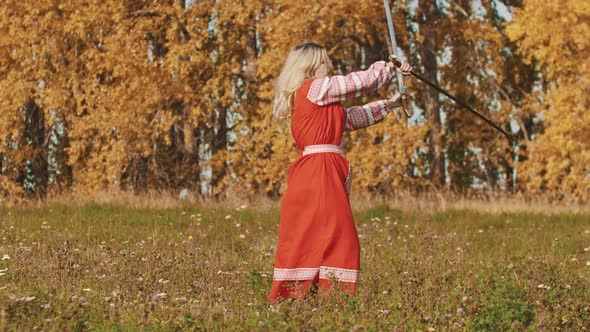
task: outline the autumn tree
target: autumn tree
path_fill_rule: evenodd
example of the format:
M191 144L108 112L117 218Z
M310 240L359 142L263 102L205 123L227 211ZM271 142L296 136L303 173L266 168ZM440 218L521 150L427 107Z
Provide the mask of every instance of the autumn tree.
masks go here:
M523 8L516 11L516 17L508 26L508 34L512 40L518 43L522 52L531 64L535 64L540 68L542 75L537 82L540 94L532 96L522 107L525 111L536 108L535 121L543 123L544 131L535 136L526 146L528 159L524 162L521 177L530 191L536 194L547 192L555 199L571 198L581 201L587 201L590 197L590 112L589 85L590 69L590 2L570 0L558 2L546 2L535 0L525 0Z

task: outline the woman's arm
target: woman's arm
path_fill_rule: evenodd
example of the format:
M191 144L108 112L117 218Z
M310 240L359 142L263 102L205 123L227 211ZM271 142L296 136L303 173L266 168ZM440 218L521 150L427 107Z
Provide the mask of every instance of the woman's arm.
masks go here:
M322 106L352 98L366 95L389 82L395 76L395 70L393 66L384 61L378 61L370 66L367 70L354 72L347 75L338 75L315 79L310 88L307 97L310 101Z
M360 106L353 106L345 110L346 112L346 121L345 130L351 131L368 127L380 122L392 111L387 100L379 100Z
M345 130L350 131L368 127L380 122L397 107L408 107L409 95L405 94L396 93L393 97L388 100L380 100L369 103L362 106L353 106L345 110L346 114L346 119Z

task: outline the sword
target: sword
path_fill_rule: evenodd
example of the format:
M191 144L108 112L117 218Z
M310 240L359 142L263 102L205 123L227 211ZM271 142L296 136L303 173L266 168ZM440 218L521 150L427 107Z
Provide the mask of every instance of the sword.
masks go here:
M509 140L510 144L516 144L516 137L508 133L499 126L461 100L455 97L448 92L431 82L421 75L412 70L410 74L443 94L460 106L466 109L500 132ZM401 65L399 53L397 47L391 14L391 8L390 10L389 0L384 0L390 36L394 53L398 59L393 61L396 67L400 67ZM402 81L402 74L396 70L399 89L402 94L406 91ZM414 114L410 114L401 103L407 116L410 117Z
M387 19L390 37L392 45L392 49L395 55L399 59L401 59L399 51L397 46L394 28L391 13L391 9L389 4L389 0L384 0L384 4L386 12ZM399 92L403 94L406 92L406 88L403 82L403 75L397 69L396 72ZM404 107L402 101L402 107L407 117L409 118L413 116L413 112L411 113Z

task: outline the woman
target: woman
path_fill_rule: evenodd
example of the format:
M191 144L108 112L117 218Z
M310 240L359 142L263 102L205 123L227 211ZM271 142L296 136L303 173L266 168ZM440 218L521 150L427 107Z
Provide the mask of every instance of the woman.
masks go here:
M340 101L366 95L389 82L395 74L394 63L381 61L374 63L365 71L354 72L345 76L328 76L331 64L325 48L312 42L304 42L294 47L288 57L276 84L277 90L273 107L274 118L283 118L291 113L291 131L301 155L288 169L287 188L281 203L279 233L272 287L268 300L275 301L282 299L303 297L315 283L319 289L328 289L335 284L354 296L359 270L359 243L348 196L351 184L351 167L342 150L344 131L364 128L382 121L395 107L403 106L407 96L396 94L392 99L375 101L365 105L344 109ZM408 75L412 68L405 60L399 70Z

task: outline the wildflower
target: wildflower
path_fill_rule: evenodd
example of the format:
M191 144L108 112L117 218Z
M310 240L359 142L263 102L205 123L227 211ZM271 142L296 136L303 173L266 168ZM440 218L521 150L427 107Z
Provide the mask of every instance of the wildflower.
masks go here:
M478 232L479 233L483 233L484 232L483 229L479 229Z
M239 238L244 239L246 236L247 235L241 234L240 233Z
M391 310L386 310L380 309L379 312L380 313L386 316L389 315L390 311Z
M36 297L34 296L30 296L26 297L22 297L15 300L18 302L30 302L36 299Z
M192 240L193 240L193 239L192 235L189 235L188 239L189 241Z
M40 308L43 309L47 310L51 308L51 304L47 303L42 305L41 304Z
M571 285L567 284L565 287L566 289L571 290L572 289Z
M196 215L192 214L191 216L190 214L190 219L195 219L196 217Z
M79 300L79 304L84 307L88 306L90 304L85 297L81 296L77 299Z
M240 227L241 225L242 224L238 223L234 226L236 227Z
M586 261L586 266L590 266L590 261Z
M157 293L152 296L152 301L154 302L158 302L166 297L168 295L165 293Z
M9 260L10 258L10 256L6 254L0 259L3 260Z
M388 294L389 293L388 290L385 290L381 293L384 295Z
M247 208L247 205L241 205L240 208L243 209Z
M540 284L536 287L539 289L544 289L549 290L551 287L548 286L543 284Z
M225 218L227 220L231 218L233 216L229 215L226 215Z

